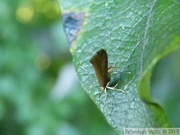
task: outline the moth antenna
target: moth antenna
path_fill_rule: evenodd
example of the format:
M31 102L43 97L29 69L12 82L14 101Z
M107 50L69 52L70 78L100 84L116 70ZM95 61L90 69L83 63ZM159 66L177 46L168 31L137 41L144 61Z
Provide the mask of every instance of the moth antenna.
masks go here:
M121 89L117 89L117 88L107 86L108 89L120 91L124 93L125 93L125 91Z
M118 72L114 71L113 70L111 74L116 74L120 72Z
M106 87L107 88L113 90L115 90L120 91L125 93L125 91L121 89L117 89L116 86L117 88L118 83L113 87L108 86L109 82Z
M128 71L124 71L122 72L123 71L119 71L117 72L118 71L113 71L113 69L118 68L122 68L120 66L116 66L116 64L115 62L115 66L112 66L108 67L108 72L112 74L120 73L124 73L125 72L129 74L130 74L132 73Z
M118 72L123 73L125 72L129 74L131 74L131 72L127 71L122 71L124 72L120 71Z

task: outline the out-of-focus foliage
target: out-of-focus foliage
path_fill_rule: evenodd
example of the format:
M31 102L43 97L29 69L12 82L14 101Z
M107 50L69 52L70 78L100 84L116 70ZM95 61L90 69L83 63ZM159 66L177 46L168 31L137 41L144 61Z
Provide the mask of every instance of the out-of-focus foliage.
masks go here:
M151 82L152 90L152 95L156 101L162 105L170 122L172 125L172 127L180 127L180 119L178 116L180 113L180 82L179 84L180 78L180 71L179 73L180 66L180 62L177 61L177 60L180 56L180 51L178 50L165 58L157 64L152 74Z
M59 69L71 61L71 56L70 56L67 44L62 28L61 19L61 15L58 4L55 0L37 0L27 1L20 0L16 1L6 0L1 0L0 3L0 135L78 135L91 134L95 135L104 134L115 134L114 132L105 121L103 117L93 104L80 89L78 84L76 87L71 87L72 91L67 95L65 97L67 98L55 99L51 94L57 78ZM64 85L72 85L68 84L64 83ZM72 79L69 75L69 80Z

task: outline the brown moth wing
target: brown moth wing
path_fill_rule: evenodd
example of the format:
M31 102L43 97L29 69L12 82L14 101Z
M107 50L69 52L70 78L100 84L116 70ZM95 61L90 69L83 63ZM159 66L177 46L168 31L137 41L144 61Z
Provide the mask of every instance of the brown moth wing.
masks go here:
M104 89L109 81L110 81L110 79L108 75L108 60L106 51L103 49L99 50L91 59L90 62L93 66L97 77L99 83L103 88Z

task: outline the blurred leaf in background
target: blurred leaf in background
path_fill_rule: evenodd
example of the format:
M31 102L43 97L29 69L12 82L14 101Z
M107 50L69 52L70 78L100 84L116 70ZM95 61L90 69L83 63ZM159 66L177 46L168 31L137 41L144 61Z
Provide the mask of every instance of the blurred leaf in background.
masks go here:
M151 80L152 94L152 95L157 102L162 105L167 115L172 126L173 127L180 127L180 120L178 117L178 116L180 113L180 82L179 84L180 78L180 71L179 73L180 66L180 62L177 62L177 59L180 58L180 50L176 51L170 55L166 57L156 65L153 71Z
M100 113L90 99L81 90L72 66L71 64L71 58L67 42L62 29L61 16L58 3L54 0L25 0L27 1L20 0L16 1L6 0L1 0L0 3L0 135L65 135L63 134L72 135L86 135L91 134L95 135L104 134L108 135L116 134L105 121L104 117Z

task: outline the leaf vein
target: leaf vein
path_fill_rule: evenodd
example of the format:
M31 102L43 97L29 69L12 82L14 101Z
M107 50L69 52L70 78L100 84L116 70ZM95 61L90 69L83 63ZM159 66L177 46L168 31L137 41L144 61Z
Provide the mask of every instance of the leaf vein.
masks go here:
M149 29L150 24L150 20L152 16L152 10L154 6L157 1L158 0L155 0L153 1L148 14L147 15L147 20L145 29L144 33L143 42L142 49L141 53L142 51L141 55L140 68L141 75L142 74L144 59L143 61L144 51L147 44L147 33Z

